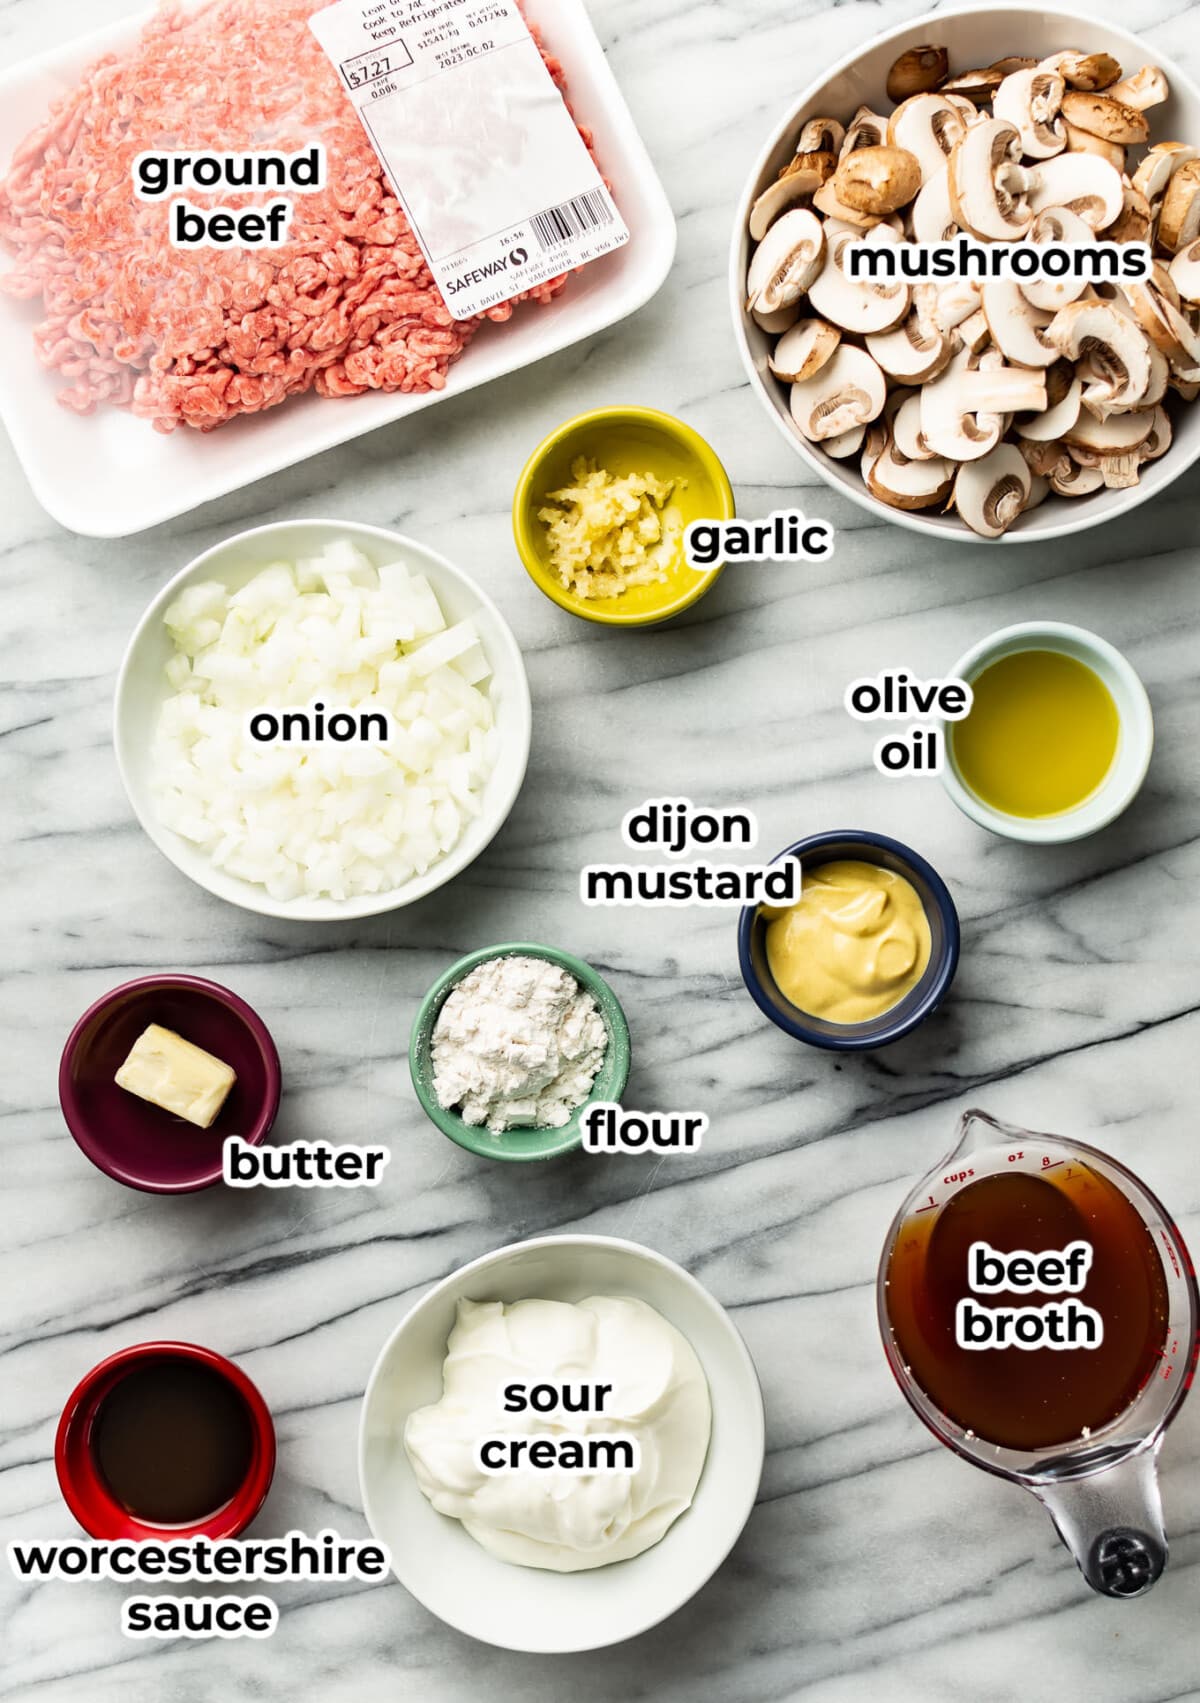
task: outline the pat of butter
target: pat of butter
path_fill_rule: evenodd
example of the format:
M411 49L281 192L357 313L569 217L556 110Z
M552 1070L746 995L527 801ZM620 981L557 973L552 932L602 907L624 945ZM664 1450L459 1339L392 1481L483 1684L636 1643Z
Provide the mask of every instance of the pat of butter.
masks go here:
M151 1024L139 1037L115 1077L116 1084L139 1097L201 1128L211 1127L237 1078L232 1067L163 1026Z

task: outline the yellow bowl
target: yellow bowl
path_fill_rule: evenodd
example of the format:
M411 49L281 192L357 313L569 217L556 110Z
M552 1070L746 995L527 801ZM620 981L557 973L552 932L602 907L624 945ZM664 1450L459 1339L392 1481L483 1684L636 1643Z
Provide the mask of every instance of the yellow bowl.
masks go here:
M619 626L643 626L667 620L695 603L715 582L725 564L700 572L689 567L682 555L663 582L631 588L614 598L590 600L564 589L550 566L546 530L536 516L548 493L569 483L572 463L583 455L615 475L646 473L679 482L672 500L685 522L730 520L735 514L734 496L728 476L711 446L686 424L667 414L640 406L596 409L572 419L553 431L534 451L521 473L514 496L513 523L516 547L532 579L551 600L572 613L598 623Z

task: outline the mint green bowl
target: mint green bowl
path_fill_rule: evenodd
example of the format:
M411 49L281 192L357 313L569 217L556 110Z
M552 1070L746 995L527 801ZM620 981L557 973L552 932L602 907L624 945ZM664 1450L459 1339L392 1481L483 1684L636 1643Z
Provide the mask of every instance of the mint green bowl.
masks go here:
M628 1079L631 1049L628 1023L612 988L586 963L561 950L530 943L507 943L476 951L455 962L433 985L418 1010L410 1036L409 1057L412 1080L420 1103L432 1122L449 1138L468 1151L493 1160L519 1162L550 1159L579 1147L582 1141L581 1116L587 1105L595 1101L620 1101ZM608 1048L588 1099L561 1128L515 1128L497 1135L484 1127L468 1125L455 1111L440 1106L433 1088L432 1035L441 1008L454 986L477 966L500 956L530 956L559 965L595 998L608 1034Z

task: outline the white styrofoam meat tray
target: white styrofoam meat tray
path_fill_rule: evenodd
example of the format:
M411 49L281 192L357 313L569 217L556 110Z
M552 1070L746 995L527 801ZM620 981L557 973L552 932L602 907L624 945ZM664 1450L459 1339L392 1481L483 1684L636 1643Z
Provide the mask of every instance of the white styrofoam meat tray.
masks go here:
M183 426L167 436L122 410L103 406L89 416L76 416L56 402L57 380L41 368L33 348L31 330L40 317L40 303L0 299L0 413L34 493L51 516L73 532L96 537L121 537L150 527L304 459L537 361L617 323L646 303L665 281L674 256L676 233L670 204L591 25L583 0L527 0L526 12L564 68L575 116L594 132L596 154L632 236L627 246L586 266L551 305L521 307L507 324L485 326L450 370L445 391L417 395L373 393L346 399L322 399L310 393L205 434ZM82 69L105 52L128 49L148 14L142 13L0 73L0 173L20 141L46 117L51 100L73 87Z

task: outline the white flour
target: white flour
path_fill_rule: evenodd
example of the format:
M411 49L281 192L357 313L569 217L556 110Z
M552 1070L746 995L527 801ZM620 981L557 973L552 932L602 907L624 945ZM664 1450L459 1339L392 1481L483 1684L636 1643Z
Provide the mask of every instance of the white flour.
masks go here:
M442 1108L457 1108L466 1123L499 1133L514 1127L560 1128L586 1099L607 1050L607 1031L594 999L563 968L544 960L517 955L498 957L479 965L457 984L444 1003L434 1029L432 1048L435 1093Z

